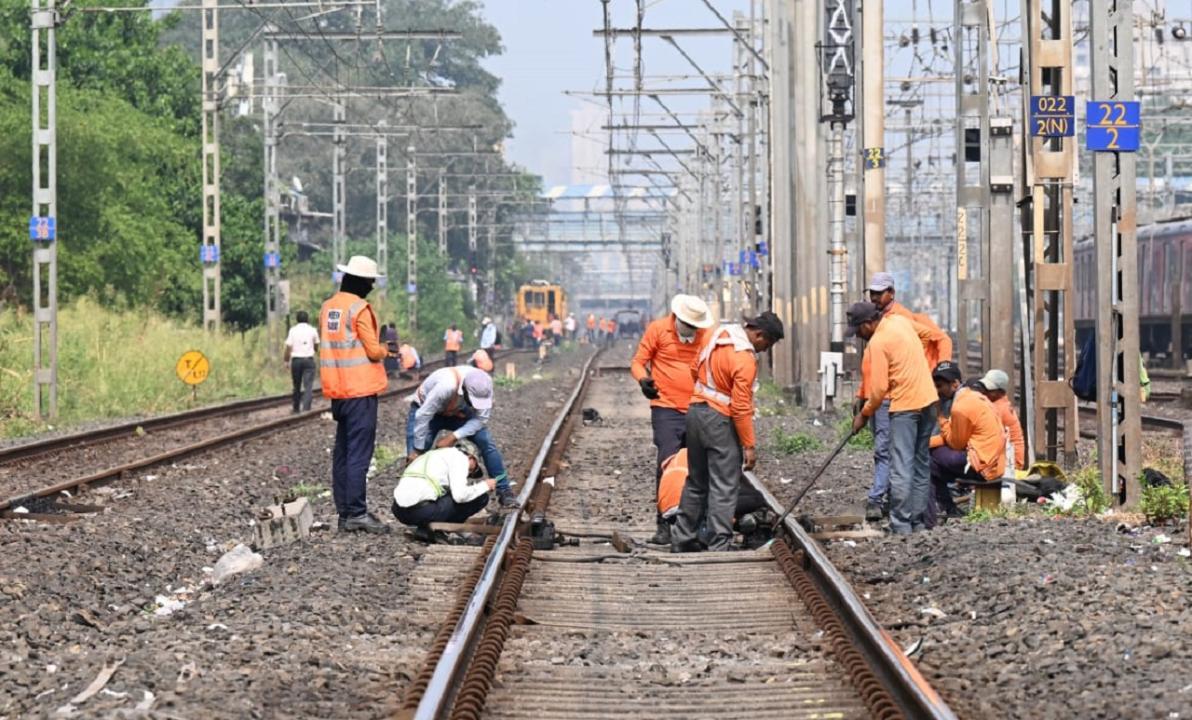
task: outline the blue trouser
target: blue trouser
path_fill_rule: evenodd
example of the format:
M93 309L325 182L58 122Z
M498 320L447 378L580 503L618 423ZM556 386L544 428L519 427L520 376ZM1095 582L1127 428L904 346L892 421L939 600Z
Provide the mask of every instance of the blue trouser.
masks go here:
M893 532L900 534L908 534L926 528L924 515L927 511L931 489L929 441L936 421L934 404L919 410L890 412L890 525Z
M367 397L331 400L331 415L337 423L335 444L333 454L332 477L333 497L339 517L355 517L367 513L367 473L374 453L378 410L378 397L374 395Z
M483 463L488 475L495 480L497 490L502 492L510 489L510 484L502 456L486 426L469 438L481 452ZM461 427L472 417L473 411L468 407L460 415L454 416L435 415L430 422L429 433L433 446L433 439L443 430L453 431ZM431 448L415 448L415 435L416 413L420 405L412 402L406 425L406 445L407 455L414 451L425 452Z
M890 401L886 398L872 417L872 429L874 437L874 477L872 486L868 494L869 501L876 504L882 504L889 489L890 461L890 415L889 411Z

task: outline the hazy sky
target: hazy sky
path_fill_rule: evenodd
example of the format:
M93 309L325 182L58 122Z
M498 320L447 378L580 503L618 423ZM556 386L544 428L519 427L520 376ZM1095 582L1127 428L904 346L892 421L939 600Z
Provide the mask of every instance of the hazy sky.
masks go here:
M501 100L516 125L508 150L511 159L544 176L546 186L570 182L570 112L594 101L603 105L603 98L565 96L562 92L604 89L604 41L591 33L603 25L601 0L482 0L486 17L501 32L506 53L485 63L487 68L503 79ZM713 27L720 23L699 0L653 0L647 3L646 27ZM695 73L675 50L655 37L642 40L645 75ZM708 72L729 71L731 42L727 39L690 39L679 42ZM629 27L635 22L634 0L612 0L614 26ZM618 40L617 71L630 74L633 66L632 40ZM715 0L716 8L729 19L735 9L748 14L749 0ZM709 105L707 96L674 101L675 108L694 110ZM688 87L704 84L692 80L678 83ZM659 111L644 101L642 110ZM631 77L620 82L621 86L631 85Z

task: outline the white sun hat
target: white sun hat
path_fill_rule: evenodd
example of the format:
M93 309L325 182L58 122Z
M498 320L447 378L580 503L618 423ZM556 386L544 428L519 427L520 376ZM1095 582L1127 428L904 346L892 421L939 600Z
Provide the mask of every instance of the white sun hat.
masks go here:
M337 269L345 274L368 279L375 279L379 277L378 268L377 263L372 259L365 256L356 255L358 256L352 256L346 265L337 265Z
M705 302L696 296L679 294L672 299L671 306L671 311L678 319L687 324L701 329L710 327L714 321L711 313Z

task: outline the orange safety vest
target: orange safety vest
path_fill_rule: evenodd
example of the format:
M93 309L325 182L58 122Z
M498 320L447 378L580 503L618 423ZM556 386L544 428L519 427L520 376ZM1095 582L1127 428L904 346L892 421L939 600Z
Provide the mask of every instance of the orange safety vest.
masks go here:
M407 371L412 369L417 365L418 359L417 350L408 344L402 344L399 351L402 369Z
M659 484L657 502L658 511L664 518L668 518L677 513L683 491L688 475L688 450L684 448L662 462L663 470Z
M356 321L366 313L373 317L375 328L375 316L367 301L355 295L341 291L336 293L323 304L320 315L320 378L323 396L333 399L343 399L373 396L388 389L388 383L383 364L369 360L356 330Z
M452 331L449 329L446 334L445 341L445 351L450 352L457 352L461 349L463 337L463 332L459 330Z
M697 359L696 380L694 385L693 400L697 398L710 404L717 404L724 407L726 412L731 406L731 388L721 389L716 386L711 367L710 358L716 347L723 345L732 345L735 351L755 352L742 326L735 324L721 324L701 351Z
M596 324L596 320L594 315L590 314L587 319L587 325L588 329L595 329Z

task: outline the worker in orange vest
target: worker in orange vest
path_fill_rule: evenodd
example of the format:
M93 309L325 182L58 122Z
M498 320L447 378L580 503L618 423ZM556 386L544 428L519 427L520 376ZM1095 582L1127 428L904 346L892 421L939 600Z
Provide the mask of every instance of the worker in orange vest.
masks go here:
M331 400L331 413L337 424L332 467L333 496L339 518L338 530L348 532L361 531L377 533L389 532L390 528L368 511L366 498L367 474L374 453L379 394L387 389L388 382L382 362L388 354L387 348L380 342L376 317L366 298L379 275L376 262L364 256L353 256L346 265L336 266L343 275L339 290L322 305L320 316L320 378L323 395Z
M596 334L596 317L593 313L589 313L586 320L587 336L588 343L594 345L596 341L595 332Z
M669 314L650 323L640 341L630 367L631 376L639 383L642 393L650 402L653 442L657 449L656 490L661 479L663 461L673 456L684 446L687 413L694 387L691 366L706 343L714 320L711 312L702 299L690 295L678 294L672 299ZM651 544L670 545L670 526L660 513L656 518L656 534L647 541Z
M766 311L753 318L745 318L744 324L723 323L711 334L694 364L694 389L687 415L686 440L689 454L690 474L681 499L679 516L671 532L671 552L693 552L703 548L697 536L702 523L706 523L710 535L707 548L718 551L729 549L733 534L732 521L738 498L742 467L750 471L756 463L756 442L753 423L753 386L757 372L756 353L766 351L784 337L783 323L774 313Z
M400 376L404 379L410 379L419 374L422 366L422 361L419 353L413 346L407 343L402 343L398 352L401 369Z
M667 522L673 522L678 514L682 493L689 475L688 450L683 448L676 453L665 459L662 464L662 472L657 491L657 509L660 516ZM764 497L750 485L742 485L740 490L734 515L736 529L748 535L752 533L759 542L754 546L759 546L772 537L771 524L765 520L769 516Z
M951 519L965 515L957 506L947 485L958 480L991 481L1001 478L1006 469L1006 430L992 402L985 395L970 387L961 387L961 370L952 362L943 362L935 369L932 378L941 401L952 400L950 415L937 418L941 434L930 441L930 470L935 502L929 507L926 522L928 527L935 526L939 511Z
M462 331L458 329L456 324L452 323L444 335L445 365L448 367L456 365L458 354L462 347L463 337Z

